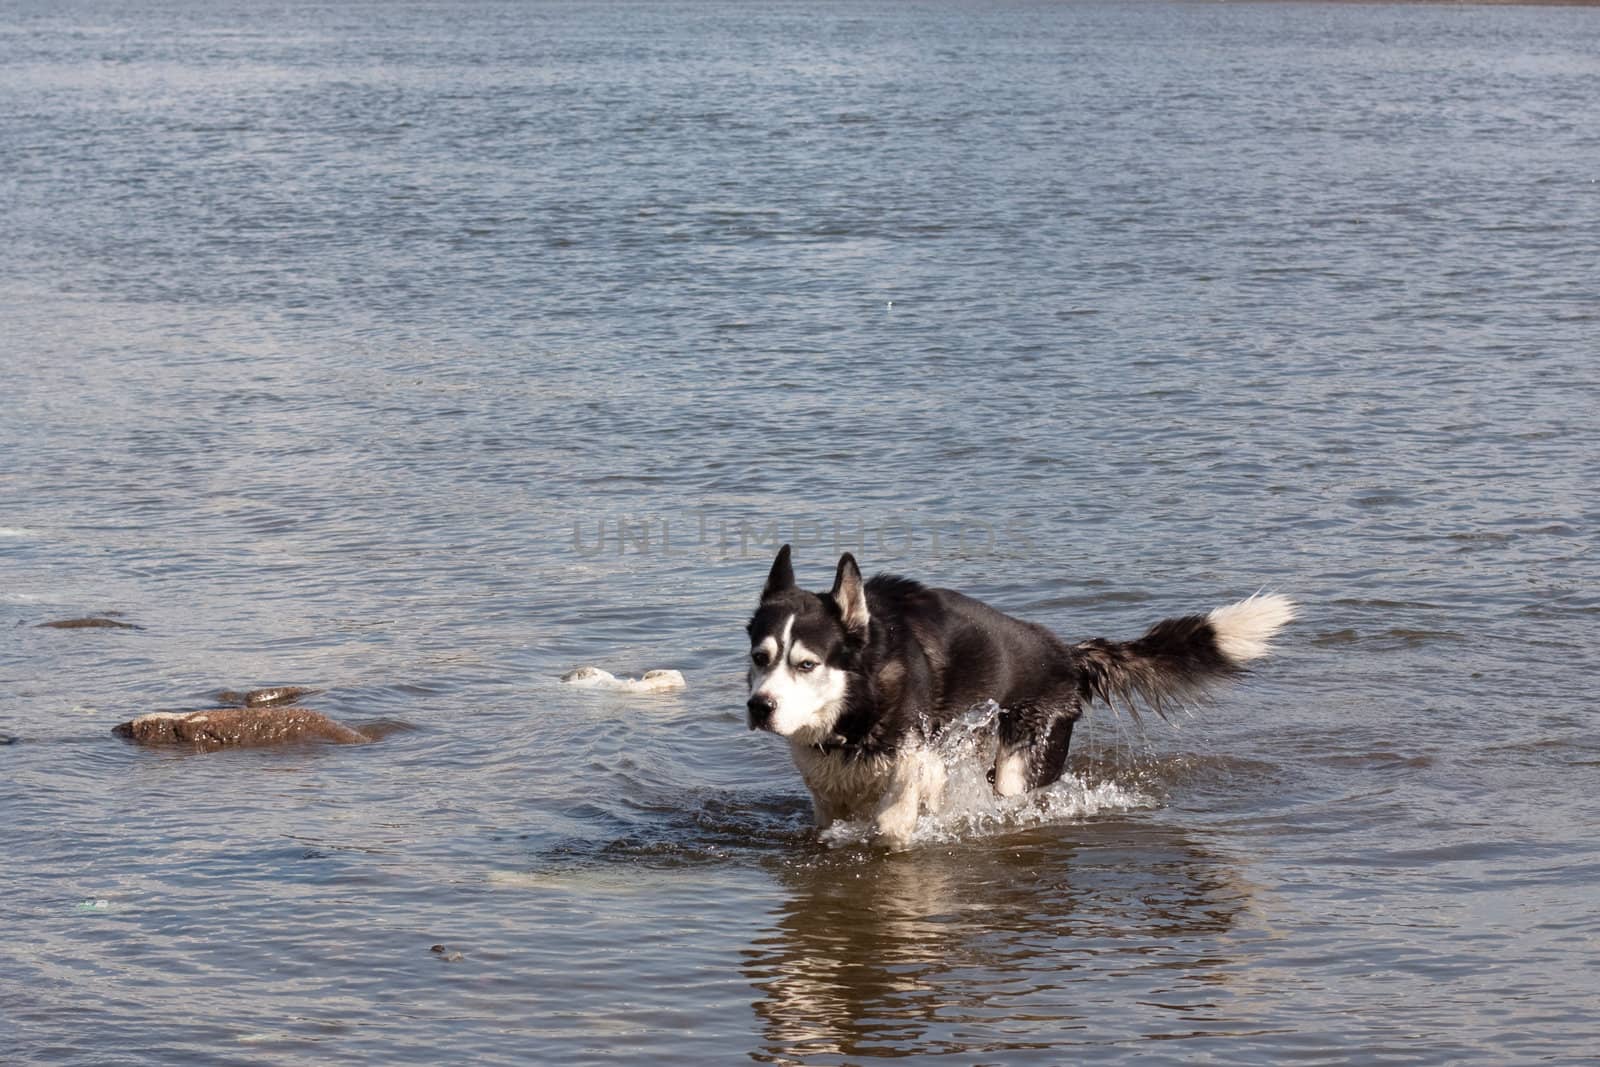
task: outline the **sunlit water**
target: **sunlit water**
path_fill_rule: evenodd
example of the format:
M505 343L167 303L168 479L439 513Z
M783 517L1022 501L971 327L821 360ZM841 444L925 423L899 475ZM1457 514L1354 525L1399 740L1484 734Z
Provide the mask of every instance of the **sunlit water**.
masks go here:
M0 736L0 1059L28 1063L856 1063L916 1055L926 1062L1577 1063L1600 1047L1600 742L1597 737L1600 415L1600 24L1588 10L1247 4L40 4L0 10ZM982 730L948 734L953 803L893 856L848 824L819 838L783 743L743 728L742 629L777 541L794 540L803 582L826 587L836 553L966 591L1074 637L1137 635L1149 622L1271 588L1300 599L1304 614L1255 677L1170 725L1100 713L1080 731L1070 776L1042 795L999 803L982 782ZM193 754L126 747L109 727L140 711L205 707L218 689L284 683L323 686L312 705L344 721L413 723L375 745ZM682 669L685 692L631 697L559 684L575 666ZM102 612L141 629L41 630L38 623Z

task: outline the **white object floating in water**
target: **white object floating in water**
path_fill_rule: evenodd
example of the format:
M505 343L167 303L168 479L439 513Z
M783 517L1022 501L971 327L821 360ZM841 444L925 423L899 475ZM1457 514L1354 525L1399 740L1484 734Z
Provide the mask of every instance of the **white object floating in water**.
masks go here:
M664 692L686 688L686 682L679 670L659 669L646 671L640 679L618 678L606 671L592 666L584 666L560 676L562 682L579 687L638 693Z

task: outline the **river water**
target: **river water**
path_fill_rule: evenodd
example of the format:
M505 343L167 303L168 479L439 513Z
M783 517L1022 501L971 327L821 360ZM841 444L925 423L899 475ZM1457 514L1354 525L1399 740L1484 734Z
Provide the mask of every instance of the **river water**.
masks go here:
M1600 1049L1600 591L1600 294L1600 20L1583 8L1106 3L113 3L16 1L0 10L0 727L0 1022L8 1062L65 1064L618 1063L1581 1063ZM1266 588L1297 597L1303 614L1254 677L1172 724L1096 714L1061 785L1006 804L987 795L977 733L951 736L954 805L891 856L848 827L819 841L783 744L743 728L743 625L779 542L793 541L802 582L826 588L837 553L978 596L1074 638L1117 637ZM318 685L311 705L344 721L409 723L375 745L202 753L135 749L108 732L134 713L208 706L219 688ZM685 692L633 697L562 686L561 673L587 663L622 674L679 668ZM38 623L108 612L138 629L47 629Z

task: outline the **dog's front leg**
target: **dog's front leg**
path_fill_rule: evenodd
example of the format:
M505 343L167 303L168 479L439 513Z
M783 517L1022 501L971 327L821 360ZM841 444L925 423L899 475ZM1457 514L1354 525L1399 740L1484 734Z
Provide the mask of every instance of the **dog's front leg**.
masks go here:
M893 851L908 848L923 798L924 774L922 753L903 753L896 760L891 771L889 781L879 802L875 815L875 824L880 840Z
M927 814L936 815L942 812L947 782L947 769L942 758L929 752L923 754L921 797L921 808Z
M818 831L827 830L843 813L821 793L812 791L814 825Z

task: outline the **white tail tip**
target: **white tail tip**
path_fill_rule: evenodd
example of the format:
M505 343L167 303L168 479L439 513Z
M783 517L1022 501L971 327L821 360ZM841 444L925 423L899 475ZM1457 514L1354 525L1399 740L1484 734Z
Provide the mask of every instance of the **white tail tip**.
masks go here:
M1292 600L1280 594L1258 594L1249 598L1211 611L1207 617L1213 628L1219 648L1225 656L1236 664L1243 664L1267 655L1270 650L1269 641L1281 628L1295 617L1296 609Z

